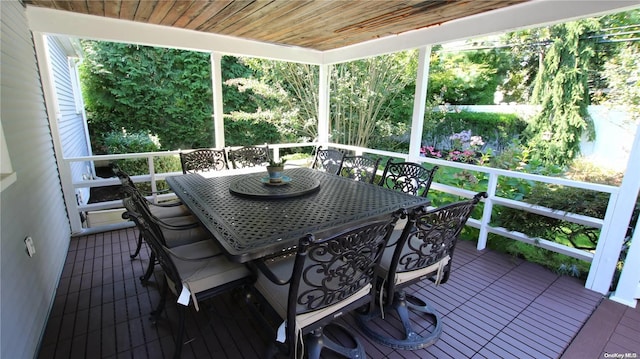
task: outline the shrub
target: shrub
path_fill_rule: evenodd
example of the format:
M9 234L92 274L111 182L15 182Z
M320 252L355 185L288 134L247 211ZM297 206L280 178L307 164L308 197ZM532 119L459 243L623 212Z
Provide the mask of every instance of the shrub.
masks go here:
M148 152L156 152L160 150L160 144L156 137L143 132L133 133L128 133L125 131L115 131L105 135L104 142L104 149L107 154L139 153ZM149 173L148 159L142 158L135 159L122 159L114 161L122 170L132 176ZM176 156L163 156L154 158L154 167L156 172L172 172L181 171L180 159ZM150 184L140 182L139 186L141 190L149 192L151 188ZM157 186L159 190L168 188L164 182L159 182Z
M233 146L256 145L267 143L280 143L281 137L280 133L275 125L263 119L255 118L240 118L236 117L232 119L225 119L225 141L228 146Z
M105 136L103 141L104 145L103 149L105 153L110 154L134 153L143 152L151 152L158 151L160 147L158 139L146 133L142 132L130 133L124 130L120 131L112 131Z
M481 113L464 111L460 112L447 112L433 113L426 116L423 132L423 142L428 145L443 149L449 149L453 147L453 140L450 138L452 134L468 131L482 137L486 143L486 146L499 151L504 149L514 142L513 140L519 138L520 133L526 128L526 122L513 114L491 113Z
M599 218L603 218L607 209L609 194L600 192L500 176L497 188L498 196L558 210ZM531 238L544 238L565 245L584 250L595 250L600 233L599 229L584 226L502 206L494 205L491 225L527 234ZM566 172L562 167L545 164L538 160L531 158L529 148L521 146L512 146L490 159L492 167L507 169L548 176L564 176L575 180L614 185L619 185L621 174L601 169L585 160L573 162ZM490 248L505 252L545 266L550 269L560 273L584 278L589 269L589 263L531 245L490 234L489 243ZM483 173L442 166L433 179L437 182L473 191L486 190L488 177ZM433 206L437 206L459 200L454 195L434 192L430 197ZM630 238L640 211L639 201L626 238ZM625 254L623 249L621 261Z

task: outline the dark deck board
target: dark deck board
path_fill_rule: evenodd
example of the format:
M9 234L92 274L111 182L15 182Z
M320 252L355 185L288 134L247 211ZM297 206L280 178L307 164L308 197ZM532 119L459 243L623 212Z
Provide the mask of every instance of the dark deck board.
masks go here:
M582 357L598 353L600 359L606 355L612 358L611 354L618 353L622 355L629 353L629 357L640 357L640 321L640 304L635 308L631 308L609 300L605 300L591 316L584 325L576 337L563 354L561 357L569 359Z
M509 325L500 333L514 339L511 341L520 343L523 348L527 348L530 353L537 357L543 356L548 357L557 357L558 355L563 349L562 347L554 347L550 345L548 340L549 338L537 335L537 333L525 330L522 328L515 325ZM539 355L535 353L540 353Z
M425 299L435 307L442 316L444 333L432 347L414 351L395 350L378 344L369 339L360 331L352 313L337 320L360 337L370 358L378 359L407 358L415 359L438 358L602 358L605 352L630 352L640 354L640 310L626 307L608 300L602 301L602 295L588 290L575 278L557 275L537 265L509 256L487 250L477 251L472 243L460 242L454 256L451 277L447 283L437 286L429 282L419 283L407 289L409 293ZM129 254L135 247L137 232L134 228L90 235L72 239L40 349L38 358L83 358L92 357L115 358L169 358L173 352L174 323L177 316L175 298L168 301L166 311L155 325L149 319L149 314L159 300L158 279L154 277L146 287L137 280L148 264L148 251L144 246L139 258L131 260ZM198 313L191 306L188 310L183 358L261 358L271 337L254 318L238 293L227 293L203 303ZM376 322L380 330L395 333L393 320ZM415 325L422 330L430 330L433 326L430 320L422 317ZM336 341L345 341L344 334L329 332ZM338 357L329 353L326 358Z

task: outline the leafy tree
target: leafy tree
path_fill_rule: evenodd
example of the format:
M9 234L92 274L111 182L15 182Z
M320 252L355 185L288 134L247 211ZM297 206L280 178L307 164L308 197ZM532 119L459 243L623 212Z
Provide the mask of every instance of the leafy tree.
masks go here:
M254 72L254 79L238 78L226 81L230 84L237 86L240 92L251 90L255 95L252 100L257 106L256 113L266 121L276 126L285 140L292 141L298 141L311 140L317 136L317 112L319 71L317 66L312 65L253 58L242 58L242 62ZM237 114L233 117L242 116L247 116L244 114Z
M579 142L584 131L592 138L594 134L593 126L587 112L589 101L589 89L588 85L589 71L594 54L594 40L585 35L598 29L598 22L593 19L588 19L551 26L548 30L548 40L550 44L542 62L541 70L537 74L532 98L535 102L541 105L541 110L531 121L526 131L529 146L536 151L534 155L548 162L561 165L566 164L579 154Z
M537 75L541 67L544 51L548 43L548 34L546 26L545 28L537 28L507 33L501 36L501 41L504 45L506 50L510 53L513 60L508 68L506 79L499 88L503 93L505 102L529 103Z
M414 80L418 54L414 51L383 56L341 64L334 65L331 71L331 108L330 129L334 142L362 146L371 145L372 141L379 141L386 136L404 133L411 118ZM275 125L284 137L295 140L313 139L317 137L317 116L319 71L317 66L243 57L242 61L254 71L254 77L230 79L225 83L237 87L240 92L251 91L252 95L251 99L256 105L257 111L252 115L240 112L232 114L232 118L244 118L248 117L261 118Z
M439 46L432 53L428 89L428 93L440 95L442 102L457 105L487 105L494 104L494 93L506 76L512 57L506 52L499 48L465 51L446 51Z
M258 110L258 105L253 99L255 95L250 89L239 91L237 87L228 82L237 78L255 78L256 75L252 69L246 66L242 59L234 56L222 56L221 69L223 81L222 87L223 95L223 101L224 113L227 114L238 111L247 112L254 112Z
M613 105L620 105L626 107L629 111L631 120L635 122L640 121L640 63L638 60L640 57L640 46L629 45L624 47L617 57L611 59L605 65L604 75L608 82L610 89L605 103Z
M331 89L330 132L335 142L356 146L369 147L374 140L406 132L407 124L412 118L403 116L413 106L403 95L408 94L408 89L413 90L417 65L417 51L407 51L339 64L335 65L331 73ZM399 98L405 98L401 103L395 102Z
M598 20L602 29L592 37L597 41L595 61L597 65L589 78L593 103L606 103L619 105L624 103L617 100L611 101L611 95L618 97L621 93L617 91L610 91L614 88L624 92L627 85L620 81L624 79L625 73L631 76L633 71L629 66L633 67L634 59L626 60L628 56L634 56L634 48L637 48L637 37L640 32L640 9L639 9L602 16ZM615 68L622 65L624 68ZM615 77L612 84L612 76ZM619 71L616 76L615 71Z
M603 102L608 105L627 107L631 120L637 123L640 119L640 61L640 42L636 39L640 31L640 9L604 16L600 21L604 30L600 41L607 45L602 45L611 56L603 57L601 77L606 84L601 86L608 88L603 97Z

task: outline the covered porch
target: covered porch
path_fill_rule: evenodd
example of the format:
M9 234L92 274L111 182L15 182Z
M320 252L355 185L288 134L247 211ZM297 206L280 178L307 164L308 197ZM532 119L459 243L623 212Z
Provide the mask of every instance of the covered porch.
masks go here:
M88 1L11 1L2 1L2 250L2 345L0 357L168 357L172 351L171 331L166 321L153 328L146 318L158 295L154 287L142 288L137 280L149 257L131 261L128 256L138 234L131 228L88 234L81 233L74 188L90 186L71 177L70 162L94 159L66 156L59 137L60 110L48 64L46 36L53 35L160 46L210 52L213 68L216 145L224 148L221 84L219 60L223 54L259 57L319 65L321 75L318 110L319 145L331 145L328 136L328 98L327 71L331 64L419 47L421 56L416 92L410 154L385 154L421 162L418 153L426 85L424 81L427 54L432 44L617 11L639 6L639 1L583 1L579 3L547 0L503 2L504 9L455 18L434 26L412 25L421 30L380 34L370 39L328 49L305 48L215 34L205 34L194 29L163 26L147 12L134 16L127 4L152 2ZM455 258L451 282L439 287L428 286L413 288L420 296L431 300L445 317L445 333L439 343L421 352L397 352L368 343L371 357L557 357L570 354L572 340L580 348L601 343L593 357L601 357L603 353L638 351L637 342L626 338L638 338L637 309L626 309L633 319L616 332L617 324L598 320L598 339L575 337L607 293L634 200L627 193L638 193L640 145L636 145L635 156L622 188L599 188L612 194L607 218L595 224L603 229L601 248L590 254L570 252L593 261L593 272L586 284L551 273L533 264L487 251L483 242L462 244ZM260 337L259 327L249 320L229 320L231 297L223 296L189 320L186 357L257 357L268 338ZM617 300L634 307L640 286L637 271L627 271L624 290L617 293ZM635 269L640 261L639 240L626 260ZM32 238L38 251L33 256L25 254L25 238ZM489 232L490 215L470 224ZM123 19L112 18L113 4L124 4ZM154 181L169 174L155 175L151 160L149 175L142 179ZM249 318L241 305L235 308L238 318ZM514 175L496 170L492 175L492 187L500 175ZM74 14L88 8L103 15ZM60 4L67 4L69 8L50 10ZM353 322L348 316L342 321L353 327ZM527 240L512 232L513 240ZM614 337L630 343L627 347ZM434 190L449 190L435 185ZM493 194L489 200L500 202Z
M601 358L615 354L640 354L640 308L633 309L607 299L603 295L587 289L577 279L558 275L537 265L513 257L488 250L477 251L473 242L461 241L456 249L451 278L447 283L437 287L428 282L413 286L409 291L434 305L443 317L444 328L442 337L432 346L418 351L394 350L371 341L359 329L352 314L344 316L340 322L355 331L365 344L368 356L372 358ZM130 357L135 358L156 358L171 357L174 346L173 332L177 319L175 298L168 303L166 315L154 325L149 319L149 313L159 300L157 275L145 288L138 279L148 262L148 250L143 248L142 256L132 260L129 256L136 244L138 230L131 228L72 238L63 271L38 358ZM182 358L261 358L270 339L243 301L241 292L223 294L202 305L201 311L189 310ZM424 327L429 328L430 322L424 318Z
M53 34L82 38L200 51L210 53L213 90L213 115L215 147L225 148L221 57L225 55L257 57L319 66L317 109L317 145L337 147L349 151L395 157L410 161L446 166L451 163L420 158L427 95L427 84L431 46L447 42L619 11L637 6L635 1L608 2L584 2L580 8L568 3L542 0L532 1L499 1L474 4L460 1L458 9L453 4L412 2L403 7L386 4L384 8L373 7L364 3L347 7L317 3L291 5L281 8L273 4L262 7L258 4L189 5L187 10L171 2L157 8L141 2L136 6L107 1L97 2L103 6L83 6L68 2L29 0L27 10L42 73L46 73L54 61L47 54L47 35ZM585 286L601 293L608 292L635 199L633 195L621 197L620 193L637 193L640 188L640 175L631 166L620 188L577 183L578 187L611 194L605 219L583 218L578 215L533 206L495 196L498 178L504 176L571 186L571 183L499 171L489 171L488 195L482 219L471 224L480 229L477 249L485 249L489 234L498 234L593 263ZM330 141L330 69L335 64L399 51L418 49L419 55L408 153L387 153L374 149L352 148ZM519 233L489 227L493 205L501 205L567 219L601 229L598 247L593 253L555 244L553 239L530 238ZM96 156L77 158L59 155L58 163L67 211L75 214L78 210L75 190L87 184L74 179L73 167L94 161ZM275 30L283 20L280 16L296 18L296 14L309 21L292 33L283 29L279 32L261 31L254 23L260 19L271 18L275 23L264 24L268 29ZM628 305L635 305L637 274L623 277L624 288L614 298ZM82 234L81 216L73 215L69 218L73 234ZM59 111L56 96L45 93L51 117ZM469 191L435 185L433 189L468 197ZM637 138L628 163L634 164L640 156L640 139ZM54 146L58 154L64 153L61 139L54 135ZM339 17L337 23L326 19L346 11L356 18ZM149 175L153 186L155 182L153 160L149 156ZM323 26L329 26L334 36L328 36L317 29ZM296 144L271 144L278 159L278 148ZM635 262L637 249L626 260ZM61 129L52 124L53 133L57 135ZM362 19L376 15L376 22ZM45 86L53 86L45 76ZM317 16L320 11L326 12L327 16Z

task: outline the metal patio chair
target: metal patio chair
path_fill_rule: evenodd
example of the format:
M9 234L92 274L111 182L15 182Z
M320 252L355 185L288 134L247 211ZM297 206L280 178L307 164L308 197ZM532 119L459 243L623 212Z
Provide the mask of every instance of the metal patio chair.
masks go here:
M345 155L342 151L334 149L323 149L317 148L312 167L314 169L337 175L339 171L342 164L343 159Z
M177 297L178 317L178 325L174 339L175 345L173 358L180 358L182 349L185 323L186 307L192 302L196 310L200 311L199 302L211 298L229 290L243 286L252 282L254 277L249 269L243 264L230 262L220 251L212 239L206 239L187 244L169 248L165 236L165 231L159 229L162 225L155 219L147 215L134 212L127 212L128 216L138 223L144 229L147 242L155 253L163 271L163 282L160 300L156 309L152 311L151 318L154 322L158 320L165 307L168 289Z
M362 181L368 183L373 183L375 179L379 163L381 159L379 158L371 158L363 156L344 156L342 162L341 167L339 171L339 175L359 181Z
M144 228L135 219L135 217L131 217L128 212L135 213L140 213L154 219L153 224L158 231L162 231L165 239L165 245L171 248L204 240L208 240L215 244L215 239L211 235L194 216L185 216L166 218L159 218L153 214L152 207L149 206L145 199L138 196L129 187L125 187L125 191L128 195L123 200L123 204L127 212L123 213L122 218L131 220L135 223L139 230L138 245L138 253L141 246L141 241L145 240L148 244ZM145 285L153 273L157 257L152 247L150 247L151 251L147 268L144 274L138 278ZM216 252L222 252L219 247Z
M433 166L430 170L417 163L409 162L395 162L391 159L389 159L383 172L379 185L388 188L401 191L407 193L418 196L426 197L430 188L434 176L439 166Z
M240 168L262 166L268 165L270 158L268 146L246 146L236 149L230 149L227 151L229 160L235 169Z
M197 223L197 219L194 218L190 210L178 200L174 200L162 203L155 203L148 200L145 196L138 188L128 174L120 169L118 165L112 164L111 167L112 172L119 178L125 192L143 202L147 207L152 215L158 218L167 220L173 225L183 225L191 223ZM141 249L143 238L142 230L140 232L135 251L130 256L132 259L138 256Z
M180 152L180 157L183 174L192 173L214 171L219 171L229 169L226 152L225 149L196 149L196 150L185 152Z
M275 354L275 350L290 357L296 357L303 348L311 359L319 358L324 348L350 358L365 358L366 354L359 340L349 330L331 322L337 317L370 302L372 298L371 283L375 277L375 271L396 221L403 211L397 211L330 230L308 235L300 239L295 253L255 262L258 275L254 288L261 295L255 296L266 301L276 314L278 322L282 323L277 331L272 332L274 340L269 355ZM356 347L344 347L326 337L322 331L330 325L350 336Z
M383 255L378 271L378 286L380 302L376 308L371 307L368 312L357 315L357 322L366 335L377 342L395 349L416 350L429 346L436 342L442 333L442 325L440 316L434 308L423 300L404 292L407 287L428 278L438 285L444 283L449 279L453 254L459 235L479 200L488 196L485 192L480 192L471 199L454 203L430 210L425 206L419 207L410 212L407 223L398 241L391 240ZM380 331L380 322L375 321L383 320L389 322L393 320L399 326L398 331L403 337L392 336L389 331ZM426 325L422 319L417 326L411 318L412 313L427 315L432 321L433 330L424 329ZM397 316L392 319L392 312ZM389 323L381 325L389 326Z

